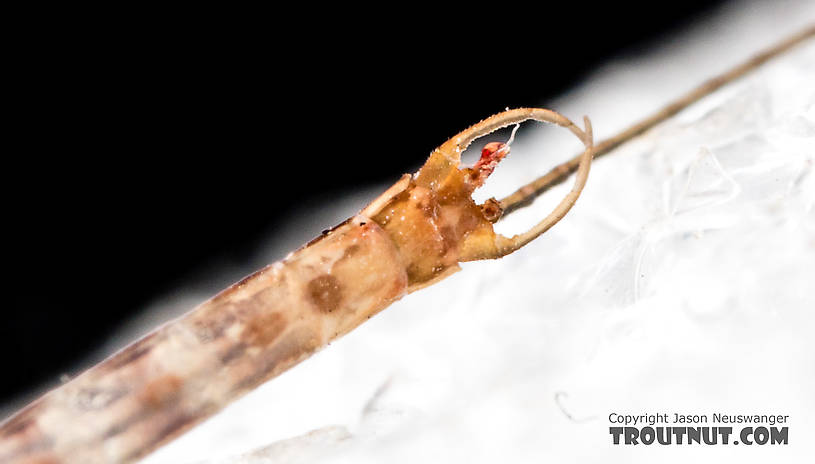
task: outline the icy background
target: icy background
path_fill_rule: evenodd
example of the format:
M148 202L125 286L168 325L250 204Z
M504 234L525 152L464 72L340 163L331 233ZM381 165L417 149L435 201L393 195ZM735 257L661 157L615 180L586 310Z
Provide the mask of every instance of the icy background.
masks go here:
M323 463L510 462L716 462L724 459L748 462L808 462L815 453L815 82L815 40L797 48L595 163L583 196L563 222L520 252L498 261L473 263L442 283L409 296L309 360L244 397L207 422L145 459L145 463L319 462ZM733 4L652 50L600 65L592 76L556 102L540 102L576 120L591 115L597 141L615 133L707 79L815 20L814 1L747 2ZM608 414L673 413L790 414L789 446L612 446ZM209 297L216 289L281 256L359 209L378 192L371 191L310 208L286 230L278 232L249 268L220 268L216 275L169 296L133 326L141 331ZM527 124L480 198L499 197L579 151L579 143L565 131ZM547 213L569 185L554 190L498 228L508 235Z

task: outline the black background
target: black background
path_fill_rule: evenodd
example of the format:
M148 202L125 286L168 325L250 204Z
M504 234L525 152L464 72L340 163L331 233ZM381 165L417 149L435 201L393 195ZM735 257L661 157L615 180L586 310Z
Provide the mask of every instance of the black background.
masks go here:
M0 403L72 370L106 334L217 255L241 262L251 254L256 243L310 199L393 179L418 167L430 150L464 127L506 107L541 106L608 59L669 40L674 31L721 6L722 1L638 2L545 4L533 10L512 2L453 14L405 5L391 5L354 10L306 3L270 11L151 11L74 13L63 18L51 11L46 21L22 32L11 43L19 61L6 69L18 82L10 91L15 101L4 158L3 181L6 279L0 336L0 353L4 353Z

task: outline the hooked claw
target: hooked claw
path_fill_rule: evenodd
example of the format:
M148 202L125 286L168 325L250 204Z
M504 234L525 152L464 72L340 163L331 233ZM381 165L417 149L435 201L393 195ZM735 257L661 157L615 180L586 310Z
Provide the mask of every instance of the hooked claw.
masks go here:
M585 149L580 159L574 186L549 215L527 231L510 237L495 233L494 245L486 246L480 244L473 246L465 246L466 253L462 253L461 261L500 258L521 248L548 230L567 214L580 195L587 180L594 151L592 128L589 118L584 116L585 131L581 129L566 117L550 110L531 108L519 108L494 115L461 132L436 150L440 154L447 157L452 162L459 163L461 154L473 141L503 127L529 120L551 123L567 128L584 144ZM478 176L475 187L480 186L498 163L508 152L508 145L500 144L488 144L480 159L473 169ZM502 209L497 201L491 199L481 206L488 220L495 222L501 217Z

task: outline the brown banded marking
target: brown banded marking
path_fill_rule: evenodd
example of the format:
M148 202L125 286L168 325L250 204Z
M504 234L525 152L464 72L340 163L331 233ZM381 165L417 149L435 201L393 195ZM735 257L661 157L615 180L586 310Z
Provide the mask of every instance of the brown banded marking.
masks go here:
M260 312L247 322L241 338L251 345L266 346L274 342L288 325L285 316L279 312Z
M342 300L342 290L340 282L335 276L328 274L323 274L309 281L307 285L307 296L309 301L321 312L326 313L330 313L336 310L340 307Z
M303 327L296 327L281 335L276 341L274 345L270 347L260 355L255 357L255 370L234 384L234 391L245 391L287 369L302 359L311 355L323 344L320 338L310 329Z
M177 403L180 397L184 382L180 377L172 374L168 374L151 381L144 386L138 394L139 402L151 409L160 409L174 403Z
M108 362L104 364L105 368L111 371L114 371L120 368L131 365L139 361L140 359L148 356L156 345L160 343L166 339L166 333L159 331L149 334L123 350L116 356L112 358Z

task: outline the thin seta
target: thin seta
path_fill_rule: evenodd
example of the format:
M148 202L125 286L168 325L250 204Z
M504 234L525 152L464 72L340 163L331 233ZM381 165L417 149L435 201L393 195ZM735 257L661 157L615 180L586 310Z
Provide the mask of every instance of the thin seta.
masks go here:
M459 262L500 258L525 246L562 219L577 200L587 180L594 149L590 122L586 117L584 130L553 110L520 108L496 114L466 129L435 149L417 173L404 176L360 212L284 258L236 283L183 316L168 323L42 397L0 425L0 462L129 462L140 458L223 408L232 401L303 360L407 294L438 282L459 269ZM573 188L547 217L527 231L509 238L494 232L492 224L501 218L502 203L492 199L478 206L471 196L509 152L509 143L487 143L480 159L473 167L460 167L462 152L475 140L496 130L528 120L555 124L571 131L584 145Z

